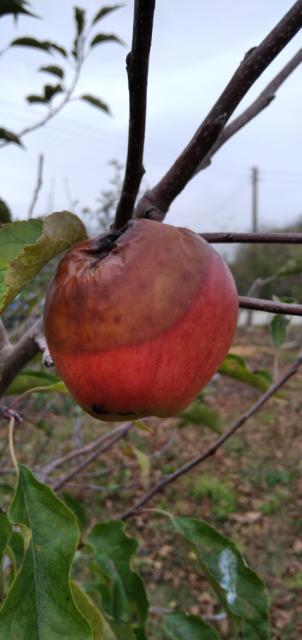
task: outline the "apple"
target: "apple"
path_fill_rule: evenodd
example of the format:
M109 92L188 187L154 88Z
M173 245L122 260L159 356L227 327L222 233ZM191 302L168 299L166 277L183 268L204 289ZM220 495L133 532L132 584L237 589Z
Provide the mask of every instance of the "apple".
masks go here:
M153 415L163 417L177 414L191 402L197 394L210 380L230 348L236 327L238 308L238 296L231 273L220 255L205 241L192 231L145 219L131 220L125 227L82 242L67 252L60 263L46 295L44 319L45 334L50 353L59 373L73 396L86 411L100 420L115 421Z

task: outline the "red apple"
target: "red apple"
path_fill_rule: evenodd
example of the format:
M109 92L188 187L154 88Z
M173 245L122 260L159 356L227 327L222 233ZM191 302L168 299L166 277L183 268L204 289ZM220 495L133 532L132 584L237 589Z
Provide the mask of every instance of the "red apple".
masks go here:
M142 219L129 222L125 228L83 242L72 248L61 261L46 296L44 323L49 350L59 373L75 399L89 413L101 420L120 420L151 415L167 416L176 414L186 407L211 378L229 350L236 326L238 306L238 297L231 273L219 254L206 242L191 230Z

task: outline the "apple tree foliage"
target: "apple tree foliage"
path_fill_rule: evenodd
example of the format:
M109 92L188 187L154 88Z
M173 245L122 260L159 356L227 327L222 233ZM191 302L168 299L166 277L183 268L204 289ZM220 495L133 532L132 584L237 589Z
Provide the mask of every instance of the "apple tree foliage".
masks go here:
M23 464L18 464L14 498L8 508L0 510L0 640L104 640L111 638L122 640L146 640L150 638L148 628L149 605L148 590L137 569L137 558L140 542L130 535L125 524L121 520L87 523L80 508L62 501L53 490ZM268 596L263 582L251 569L234 543L201 519L179 516L159 510L153 517L164 518L176 544L186 544L200 572L208 582L216 597L221 612L228 617L232 638L248 640L270 640ZM54 213L44 219L11 222L8 208L1 200L2 224L0 228L0 314L8 313L22 295L25 287L41 274L41 270L66 249L86 237L85 227L78 217L66 211ZM75 7L75 36L70 50L60 44L27 36L14 39L7 47L29 47L55 54L62 61L40 67L39 71L48 74L55 79L55 84L45 84L40 94L28 94L27 100L31 105L38 102L50 107L54 100L62 96L61 108L70 95L70 88L66 87L64 63L69 57L81 66L83 62L83 32L92 32L88 47L92 49L105 42L121 42L116 35L93 31L107 14L117 9L122 5L107 5L100 8L88 26L85 10ZM169 640L218 640L220 636L211 622L190 614L179 603L172 611L165 602L158 624L162 638ZM56 375L36 367L25 369L15 377L7 391L7 397L34 392L68 394L67 389ZM221 365L219 372L264 391L271 385L271 377L267 370L253 372L243 358L231 353ZM205 404L202 395L180 416L179 425L182 429L187 424L202 424L217 432L222 431L218 415ZM1 0L0 16L33 15L27 0ZM273 320L272 338L276 348L280 348L286 331L285 321ZM23 145L22 136L0 127L0 142ZM99 97L83 94L82 100L104 111L109 111L108 105ZM140 451L135 452L144 473L148 474L147 463ZM280 275L296 272L299 266L288 264ZM77 579L84 574L85 580Z

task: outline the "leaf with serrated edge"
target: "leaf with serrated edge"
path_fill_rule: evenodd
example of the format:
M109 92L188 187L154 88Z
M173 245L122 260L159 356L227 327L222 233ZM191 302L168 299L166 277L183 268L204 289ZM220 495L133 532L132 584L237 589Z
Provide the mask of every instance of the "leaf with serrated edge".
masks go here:
M38 219L16 222L4 225L0 229L0 312L4 309L24 286L28 282L35 276L48 261L74 244L86 238L86 233L84 225L78 217L71 213L65 211L54 213L44 219Z
M163 626L165 632L170 640L219 640L219 634L199 617L194 615L189 615L179 612L171 612L164 617Z
M74 600L78 608L83 615L89 622L91 626L93 634L92 636L93 640L104 640L104 626L102 617L100 612L91 599L81 588L76 582L72 580L71 583L72 592Z
M22 565L13 582L0 613L0 638L7 640L22 640L26 638L33 640L92 640L92 632L89 624L74 604L70 584L70 570L79 539L79 530L74 515L56 496L49 487L37 481L25 466L19 465L20 474L16 494L9 511L9 518L12 524L17 524L30 531L30 538Z
M229 615L241 620L244 640L269 640L270 636L268 616L268 599L264 583L246 564L234 543L222 535L207 523L199 519L187 517L175 517L168 513L175 530L185 538L191 545L202 567L204 573L211 584L219 600Z
M136 552L138 545L137 541L125 534L123 524L117 520L96 525L90 535L87 542L92 546L98 572L100 576L99 590L101 595L102 607L102 613L116 636L120 640L146 640L145 625L148 608L148 603L142 578L131 569L132 558Z

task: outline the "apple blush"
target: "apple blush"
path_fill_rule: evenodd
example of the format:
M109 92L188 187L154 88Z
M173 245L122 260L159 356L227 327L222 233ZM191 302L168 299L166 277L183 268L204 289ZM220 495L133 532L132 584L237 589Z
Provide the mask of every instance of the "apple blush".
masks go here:
M125 227L82 242L68 251L61 261L46 294L44 320L45 334L51 356L60 375L71 393L84 410L98 419L106 421L119 421L147 416L165 417L177 414L186 407L209 381L228 352L235 332L238 309L238 296L232 275L220 255L202 238L190 230L144 219L130 221Z

